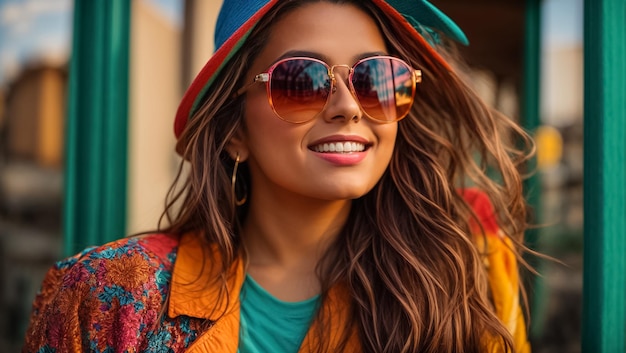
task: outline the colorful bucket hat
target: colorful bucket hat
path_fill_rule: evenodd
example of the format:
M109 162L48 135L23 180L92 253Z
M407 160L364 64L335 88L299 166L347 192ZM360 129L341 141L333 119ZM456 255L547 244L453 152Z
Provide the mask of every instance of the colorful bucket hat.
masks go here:
M197 110L204 95L227 62L236 54L254 27L265 14L277 3L285 0L224 0L217 21L215 31L215 52L195 78L185 93L178 108L174 125L175 136L178 138L189 120ZM405 29L415 34L416 40L428 43L425 37L437 39L437 35L433 29L462 44L469 45L468 40L462 30L446 15L426 0L372 0L382 11L395 20L404 25ZM430 46L426 45L431 51L432 57L446 66L449 66L442 57ZM424 31L429 31L429 36L425 35Z

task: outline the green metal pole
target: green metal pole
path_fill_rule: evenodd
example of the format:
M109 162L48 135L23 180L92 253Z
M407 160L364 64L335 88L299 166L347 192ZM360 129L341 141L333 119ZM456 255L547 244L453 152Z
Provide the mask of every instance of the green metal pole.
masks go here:
M584 295L582 329L582 351L603 353L626 352L626 203L626 24L626 2L622 0L587 0L584 5L585 15L584 55L585 105L584 134L585 143L584 160L584 213Z
M73 46L70 67L69 97L66 142L66 168L64 230L64 251L66 255L72 254L87 246L101 244L125 235L126 211L127 137L128 105L128 76L131 2L126 0L75 0L74 10Z
M540 124L540 88L541 66L541 0L526 0L525 21L524 64L524 84L523 91L522 122L524 127L533 133Z
M523 127L533 135L541 124L540 113L541 42L541 0L526 0L525 21L524 66L523 101L521 114ZM535 277L528 292L531 293L531 327L530 334L531 338L540 336L543 330L545 310L545 286L540 277ZM532 223L541 224L541 181L540 176L537 172L524 182L526 199L532 210ZM528 247L538 250L539 229L531 229L526 232L525 241ZM526 259L537 270L541 265L540 261L535 258ZM528 169L532 171L536 170L536 159L532 159L528 164Z
M540 123L540 82L541 68L540 64L541 52L541 0L526 0L525 28L524 63L523 102L521 109L522 125L529 133L534 134ZM541 185L539 175L535 173L532 177L525 181L525 190L527 201L533 209L534 222L539 224L539 215ZM528 230L526 237L526 241L529 246L534 248L536 246L537 238L536 230ZM534 158L529 164L528 168L533 172L536 167L536 161Z

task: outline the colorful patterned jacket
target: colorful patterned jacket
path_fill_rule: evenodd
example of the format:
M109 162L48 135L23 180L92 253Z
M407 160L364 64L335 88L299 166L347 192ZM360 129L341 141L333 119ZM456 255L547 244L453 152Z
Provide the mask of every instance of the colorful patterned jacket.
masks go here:
M234 265L228 278L229 298L220 298L217 289L205 285L214 275L203 249L198 238L191 233L180 237L162 234L155 234L141 237L126 238L100 247L88 249L75 256L59 262L49 271L36 298L23 352L96 352L100 353L127 352L192 352L237 352L239 332L239 292L245 276L241 261ZM531 352L526 339L525 326L519 303L516 258L509 249L509 239L501 236L493 219L491 205L484 195L466 190L465 195L480 217L488 237L476 237L478 248L488 250L485 260L497 314L513 334L518 352ZM331 322L331 347L337 343L347 308L342 288L333 288L323 305L330 305L337 318ZM226 314L215 322L211 318L216 313L209 311L217 304ZM349 343L350 351L360 352L357 336L353 334ZM314 335L308 334L299 352L308 352ZM163 313L167 303L168 312Z

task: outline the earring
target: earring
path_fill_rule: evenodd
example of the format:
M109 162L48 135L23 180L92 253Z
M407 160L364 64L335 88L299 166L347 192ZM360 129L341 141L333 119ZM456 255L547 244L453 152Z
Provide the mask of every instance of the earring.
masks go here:
M240 156L238 152L237 154L233 171L231 179L231 188L232 198L234 201L236 206L240 206L244 204L247 200L247 190L244 186L244 195L241 199L237 200L236 187L237 173L240 161Z

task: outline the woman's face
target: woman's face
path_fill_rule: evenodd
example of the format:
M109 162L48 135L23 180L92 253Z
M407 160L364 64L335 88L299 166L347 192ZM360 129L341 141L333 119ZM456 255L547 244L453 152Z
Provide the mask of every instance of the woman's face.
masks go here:
M365 117L347 84L348 68L337 68L335 89L324 109L309 122L298 124L290 123L280 119L271 108L264 84L255 84L246 93L245 117L246 128L231 145L231 154L239 153L249 164L252 179L253 199L262 192L275 197L285 193L306 198L332 201L354 199L362 196L372 189L387 168L393 152L398 123L376 123ZM352 5L342 5L320 2L306 5L288 14L274 24L266 46L254 62L246 77L247 82L251 82L254 76L265 71L278 60L288 57L305 56L318 58L330 65L346 64L351 66L360 59L374 55L387 53L385 42L374 20L361 10ZM328 149L339 149L347 144L360 150L348 152L320 152L326 144Z

